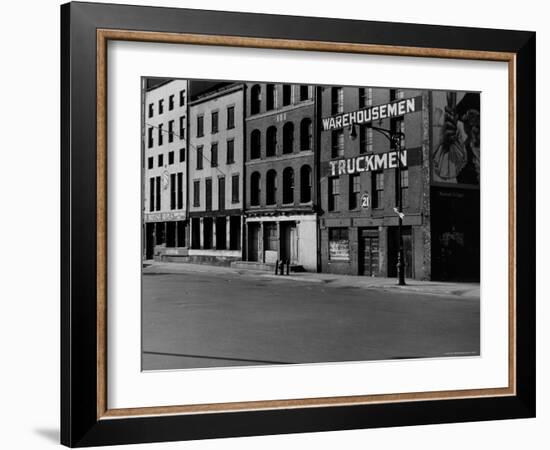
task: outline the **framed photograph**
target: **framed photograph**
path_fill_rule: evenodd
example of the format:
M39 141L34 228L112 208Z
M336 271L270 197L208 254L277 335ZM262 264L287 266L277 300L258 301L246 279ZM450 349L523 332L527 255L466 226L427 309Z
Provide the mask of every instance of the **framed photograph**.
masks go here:
M61 7L62 99L62 155L61 442L72 447L535 417L535 33L531 32L70 2Z

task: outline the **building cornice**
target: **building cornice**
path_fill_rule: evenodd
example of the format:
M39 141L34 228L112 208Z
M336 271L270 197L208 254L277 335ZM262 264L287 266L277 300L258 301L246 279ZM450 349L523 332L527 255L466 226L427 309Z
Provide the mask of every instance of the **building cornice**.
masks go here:
M222 96L230 94L244 89L244 84L239 83L237 84L232 84L228 86L225 86L213 91L206 93L192 101L188 103L189 107L190 107L212 100Z

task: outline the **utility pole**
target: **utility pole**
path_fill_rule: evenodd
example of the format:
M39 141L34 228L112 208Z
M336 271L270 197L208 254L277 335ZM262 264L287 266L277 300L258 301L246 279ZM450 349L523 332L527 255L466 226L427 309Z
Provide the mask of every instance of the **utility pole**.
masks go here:
M397 210L398 218L398 257L397 261L398 285L402 286L405 285L404 264L404 255L403 234L402 230L403 220L402 189L401 188L401 140L403 136L403 132L393 132L391 135L397 152L396 181Z

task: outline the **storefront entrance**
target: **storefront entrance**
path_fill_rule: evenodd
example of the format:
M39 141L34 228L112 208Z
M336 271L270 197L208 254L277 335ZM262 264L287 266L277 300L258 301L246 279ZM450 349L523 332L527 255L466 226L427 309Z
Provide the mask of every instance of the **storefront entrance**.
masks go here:
M288 260L292 264L298 264L299 259L298 250L298 236L295 222L280 222L281 238L281 253L280 258L283 260Z
M248 261L258 261L259 254L258 249L259 243L260 223L248 223L248 240L247 244L248 254Z
M470 189L432 188L432 214L431 229L432 237L431 241L432 249L432 280L480 281L480 191L476 189Z
M359 250L360 274L367 276L379 276L379 237L377 229L368 229L360 229L359 234Z
M148 259L153 259L154 255L154 247L156 244L155 240L156 238L155 227L155 223L149 222L145 224L145 233L146 231L145 244L146 248L145 255L145 259L150 260Z

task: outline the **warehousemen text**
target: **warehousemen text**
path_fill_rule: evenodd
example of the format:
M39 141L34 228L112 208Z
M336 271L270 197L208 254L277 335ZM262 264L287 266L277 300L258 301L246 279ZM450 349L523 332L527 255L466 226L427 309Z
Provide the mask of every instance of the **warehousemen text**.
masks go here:
M400 100L395 102L368 107L352 112L340 114L322 119L323 131L333 130L357 124L364 124L376 120L398 117L410 113L418 111L422 108L422 96Z
M397 151L383 153L370 155L364 155L356 157L331 161L329 162L330 166L331 176L350 174L369 171L375 171L387 169L396 168L398 163ZM400 151L401 168L407 168L407 150Z

